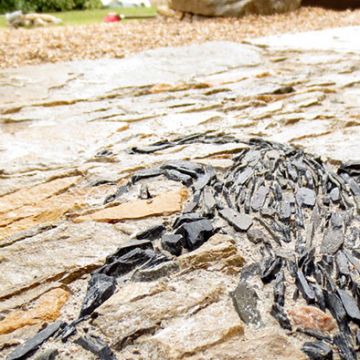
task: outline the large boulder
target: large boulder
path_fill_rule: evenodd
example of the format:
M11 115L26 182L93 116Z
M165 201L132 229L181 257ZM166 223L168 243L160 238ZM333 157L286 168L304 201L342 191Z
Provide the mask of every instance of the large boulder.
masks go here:
M301 0L169 0L169 6L174 10L207 16L232 16L239 17L248 14L257 14L268 15L276 13L282 13L292 11L300 7L301 3Z

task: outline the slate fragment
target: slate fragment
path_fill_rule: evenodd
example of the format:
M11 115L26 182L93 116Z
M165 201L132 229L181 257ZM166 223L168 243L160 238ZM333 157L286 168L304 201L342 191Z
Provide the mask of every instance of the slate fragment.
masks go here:
M161 166L161 169L166 170L175 170L182 173L190 176L196 179L199 175L204 173L203 167L199 164L197 164L193 162L181 160L177 160L175 161L171 161L166 163Z
M184 185L188 187L190 187L193 181L192 177L189 175L188 175L176 170L166 170L162 173L170 180L174 180L172 181L180 182Z
M285 304L285 292L286 288L285 281L284 273L285 272L282 271L278 272L275 279L274 290L274 302L280 305L280 306L284 306Z
M300 206L305 206L312 207L315 205L316 199L316 195L314 190L304 187L300 187L302 188L299 188L296 194L296 198L297 202Z
M282 259L279 257L266 257L268 258L264 258L260 264L260 276L262 281L266 284L274 280L277 274L280 270L282 266Z
M86 335L82 337L81 337L74 342L81 346L85 349L89 351L95 355L101 360L115 360L117 359L110 348L103 340L96 336L90 335Z
M166 230L164 225L160 224L161 225L155 225L137 234L136 235L136 239L141 240L146 240L144 239L151 240L151 241L159 238L163 233Z
M153 245L151 241L147 239L143 240L131 240L119 247L114 254L110 255L106 258L106 263L110 263L116 260L116 259L137 248L145 250L146 249L153 249Z
M266 186L260 186L254 193L251 200L251 206L254 211L259 211L263 206L267 196L269 192L269 188Z
M303 272L299 269L297 272L296 284L301 293L303 297L307 302L308 303L313 303L315 300L315 293L313 289L309 284L305 277Z
M307 342L303 344L302 351L312 360L332 360L333 358L333 352L330 346L323 341L318 341L314 342Z
M185 213L176 218L175 222L174 220L173 228L177 228L184 223L201 220L205 219L204 218L204 217L196 213Z
M330 198L332 202L337 203L340 201L340 191L338 187L334 187L330 192Z
M132 176L131 180L133 184L134 184L143 179L160 176L164 172L159 168L154 168L150 169L147 169L141 170L137 172Z
M290 322L285 312L283 307L282 307L278 304L274 303L271 310L271 315L278 321L281 327L287 330L292 330L292 327Z
M193 250L201 246L205 242L213 235L215 231L210 221L205 219L202 220L194 221L193 222L185 223L176 230L176 234L181 234L185 241L184 247L190 250Z
M58 321L49 325L44 329L39 332L33 337L29 339L24 343L16 348L7 358L7 360L20 360L25 359L33 354L40 346L42 344L64 326L64 322Z
M339 351L339 353L340 359L345 360L356 360L357 358L356 354L354 350L349 342L344 335L345 334L340 333L335 336L334 337L334 343L337 347Z
M152 258L156 256L155 252L149 248L144 250L139 248L135 248L129 252L115 259L111 262L105 265L96 271L107 275L116 277L121 276L133 270L137 266L143 264L148 261Z
M337 291L344 307L346 312L350 318L354 320L355 321L360 322L360 311L357 302L348 292L344 290L338 289Z
M344 235L342 229L327 228L324 234L320 249L320 253L333 255L334 254L340 249L344 242Z
M256 291L248 284L244 281L240 281L234 291L230 292L234 307L242 321L247 324L251 323L252 324L259 325L261 321L261 316L257 308L257 304L258 298Z
M182 250L183 246L183 236L179 234L165 234L164 236L163 234L161 241L161 245L163 249L169 252L173 255L177 256L181 255Z
M229 208L225 208L221 210L220 209L219 213L221 217L222 217L231 225L238 231L246 231L250 228L253 223L252 217L248 215L244 214L241 214Z
M79 317L83 317L90 314L105 301L112 296L115 291L116 287L116 281L114 277L110 276L100 273L93 273L89 282L87 291L80 313Z
M244 185L250 178L254 173L254 170L250 167L246 167L244 171L240 173L236 180L236 184L239 185Z
M267 242L267 238L265 234L259 229L258 229L251 227L247 232L248 240L255 244L257 244L261 242Z

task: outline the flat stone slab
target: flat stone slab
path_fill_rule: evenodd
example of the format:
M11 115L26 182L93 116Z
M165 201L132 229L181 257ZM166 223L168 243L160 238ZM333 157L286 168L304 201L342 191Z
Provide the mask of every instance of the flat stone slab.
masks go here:
M146 179L146 184L136 183L131 191L118 191L138 172L170 161L189 160L223 170L232 165L232 158L248 148L248 144L228 141L223 144L189 144L185 141L174 146L166 146L172 141L196 133L205 133L216 138L222 131L238 139L260 138L299 147L320 157L330 165L350 160L359 161L360 125L360 71L358 65L360 27L255 39L245 44L214 42L184 47L153 50L123 59L87 61L35 66L0 71L0 199L4 206L0 211L0 311L24 324L34 324L32 328L14 330L15 340L10 340L8 329L0 341L0 347L13 345L39 329L39 324L30 317L46 318L47 312L38 315L37 306L50 290L69 288L69 299L51 311L51 321L58 317L73 321L80 312L79 291L83 291L80 278L103 264L107 256L144 230L163 223L168 226L187 200L172 176L159 175ZM130 281L98 308L99 315L93 325L121 356L132 358L132 345L146 359L150 353L171 353L171 357L219 358L225 351L230 357L243 347L248 354L264 354L270 358L301 358L299 341L284 339L284 332L274 333L271 342L266 331L262 337L243 334L244 325L234 309L230 309L229 294L239 283L239 268L256 260L252 248L241 248L248 256L238 252L237 241L247 242L243 239L224 239L218 234L192 253L184 254L168 267L161 264L134 275L134 279L144 280L141 284ZM256 184L256 202L249 202L249 207L261 214L268 201L267 189ZM243 230L258 226L256 219L240 212L237 219ZM312 209L316 218L316 201L308 189L302 199L304 212ZM171 272L172 281L149 280L157 272ZM291 201L284 195L287 207L282 211L285 219L291 216ZM237 186L246 187L249 174L245 168ZM65 356L83 351L64 344ZM262 315L264 298L258 298L257 306ZM252 154L247 162L256 163L260 154ZM261 317L265 324L275 324L275 320ZM196 333L195 323L201 323L202 334ZM217 326L215 318L222 316L225 320ZM148 145L159 142L154 153ZM169 336L174 338L177 346L171 347ZM189 185L191 181L191 171L184 180ZM262 284L249 284L256 289L262 288ZM210 207L219 206L209 201ZM272 291L265 295L272 298Z

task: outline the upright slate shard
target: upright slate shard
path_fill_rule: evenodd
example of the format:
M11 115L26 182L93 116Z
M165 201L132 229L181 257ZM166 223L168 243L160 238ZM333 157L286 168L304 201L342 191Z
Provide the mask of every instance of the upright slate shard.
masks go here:
M281 306L284 306L285 304L285 293L286 289L284 273L285 272L282 271L278 272L275 279L274 290L274 302Z
M287 330L292 330L292 327L290 321L287 316L285 312L283 307L282 307L278 304L274 303L271 310L271 315L278 321L281 327Z
M24 343L16 348L7 358L7 360L22 360L27 358L33 354L42 344L52 336L60 329L64 326L64 322L58 321L49 325L44 329L39 332L33 337L29 339Z
M360 311L357 302L348 292L344 290L338 289L337 291L344 307L346 312L350 318L357 322L360 322Z
M260 186L254 193L251 202L251 206L254 211L259 211L263 206L267 196L269 192L269 188L266 186Z
M249 324L249 323L257 325L261 324L261 317L260 313L257 308L258 297L255 290L249 285L244 281L240 281L238 285L234 291L230 292L230 295L233 301L233 304L240 318L244 323Z
M330 346L324 342L322 341L317 341L315 342L307 342L303 345L302 350L311 360L332 360L333 358L333 352Z
M101 360L114 360L118 359L116 357L110 348L103 340L98 337L90 335L86 335L82 337L81 337L74 342L81 346L85 349L89 351L95 355Z
M92 274L89 282L87 291L80 313L79 317L83 317L90 314L105 301L112 296L115 291L116 287L116 279L113 277L105 274L99 273Z
M260 276L262 281L266 284L270 282L275 279L276 276L280 270L282 266L282 259L279 257L266 257L268 258L264 258L260 264Z
M339 352L340 359L343 360L356 360L357 358L356 353L347 339L342 333L338 334L334 337L334 343L337 347Z
M303 297L307 302L308 303L313 303L315 300L315 294L314 290L309 284L305 277L303 272L299 269L297 273L296 284L301 293Z

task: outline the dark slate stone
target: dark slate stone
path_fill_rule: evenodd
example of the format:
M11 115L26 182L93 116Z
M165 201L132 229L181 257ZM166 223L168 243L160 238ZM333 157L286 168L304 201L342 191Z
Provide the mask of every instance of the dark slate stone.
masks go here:
M134 184L139 181L143 179L154 177L162 175L162 170L158 168L151 168L153 169L149 169L141 170L136 173L132 176L132 183Z
M177 228L183 224L184 223L201 220L205 219L204 218L204 217L196 213L186 213L176 218L176 219L173 225L173 228Z
M80 313L80 317L82 317L90 314L99 306L105 301L112 296L115 291L116 287L116 279L113 277L105 274L99 273L93 273L89 282L87 291Z
M290 321L287 316L285 312L283 307L282 307L278 304L274 303L271 310L271 315L278 321L281 327L287 330L292 330L292 327Z
M104 274L117 277L128 273L133 270L137 266L143 264L148 261L156 255L154 251L150 249L144 249L136 248L132 250L121 256L116 258L111 262L105 265L95 272L105 273Z
M267 257L262 260L260 264L260 275L261 279L265 284L270 282L275 279L275 278L277 274L280 270L282 266L282 259L278 257L274 258L275 257Z
M108 345L102 340L98 337L89 335L84 335L86 336L81 337L74 342L76 343L85 349L89 351L95 355L101 360L115 360L117 359Z
M340 191L338 187L334 187L330 192L330 198L332 202L337 203L340 201Z
M267 240L267 238L265 234L259 229L253 228L252 226L247 232L248 240L255 244L257 244L261 242L266 242Z
M193 187L195 192L203 190L205 186L209 184L212 178L213 174L208 172L206 172L206 173L200 176L196 182L194 182Z
M296 198L297 202L300 206L305 206L312 207L315 205L316 199L316 195L314 190L308 188L302 187L300 188L299 188L296 194Z
M258 297L255 290L249 285L245 281L240 281L238 285L234 291L230 292L230 295L233 301L234 306L241 320L247 324L249 323L259 325L261 321L261 317L259 312L257 306Z
M183 246L183 236L180 234L165 234L164 236L163 234L161 241L161 245L163 249L169 252L173 255L177 256L181 255L182 250Z
M309 303L313 303L315 300L315 293L312 287L310 286L301 270L298 270L297 273L296 284L301 293L306 301Z
M164 175L170 180L177 181L175 182L180 182L184 185L188 187L190 187L193 181L193 178L189 175L183 173L176 170L164 170Z
M115 253L107 257L106 260L107 263L110 263L114 261L118 258L133 250L137 248L145 250L146 249L153 249L153 245L151 241L149 240L140 240L142 241L136 240L131 240L126 243L118 248Z
M303 344L302 351L312 360L332 360L333 358L333 352L330 346L324 342L322 341L317 341L315 342L307 342Z
M348 292L344 290L338 289L337 291L344 307L346 312L350 318L358 322L360 321L360 311L356 301Z
M329 228L325 231L323 240L321 244L320 251L321 253L326 254L332 255L334 254L340 249L344 242L344 235L342 229L337 229Z
M260 186L254 193L251 199L251 206L254 211L259 211L263 206L267 196L269 192L269 188L266 186Z
M280 305L280 306L284 306L285 304L285 290L286 290L284 273L285 272L281 271L279 272L278 272L275 279L274 290L274 302Z
M339 355L341 360L356 360L357 358L356 354L354 350L349 342L345 336L345 335L340 333L335 336L334 337L334 343L337 347L339 351Z
M238 176L236 180L236 184L238 185L242 185L246 183L254 173L254 172L253 168L249 167L245 168Z
M185 223L176 230L176 234L181 234L185 241L185 247L190 250L193 250L199 247L206 241L214 234L214 228L209 220L200 220L192 222Z
M291 86L284 86L279 88L274 91L273 92L274 95L281 95L295 92L295 89Z
M149 228L137 234L136 237L139 240L145 240L143 239L152 240L150 241L157 239L162 235L165 230L165 226L161 224L160 225L156 225Z
M219 213L221 217L222 217L231 225L238 231L246 231L250 228L253 223L252 217L246 214L241 214L229 208L225 208L221 210L220 209Z
M27 358L33 354L40 346L42 344L64 326L64 322L58 321L49 325L44 329L39 332L33 337L29 339L24 343L16 348L7 358L7 360L22 360Z
M199 164L194 163L189 161L178 160L176 161L171 161L166 163L161 166L161 169L174 170L188 175L195 178L199 176L199 174L205 173L204 172L203 167Z

